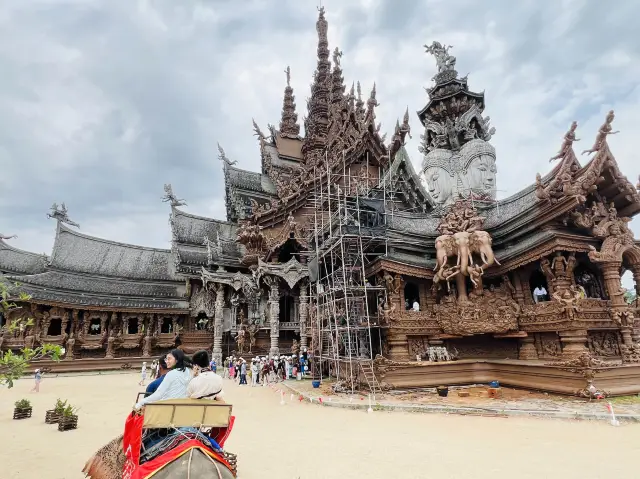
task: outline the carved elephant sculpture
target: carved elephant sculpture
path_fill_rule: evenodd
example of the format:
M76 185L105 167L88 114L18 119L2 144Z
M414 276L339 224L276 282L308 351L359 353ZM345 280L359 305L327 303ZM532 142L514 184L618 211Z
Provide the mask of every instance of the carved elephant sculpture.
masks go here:
M437 264L434 270L442 269L447 263L448 257L456 255L457 257L456 265L464 275L469 275L469 267L474 264L473 257L473 252L479 255L484 266L491 266L494 262L500 264L495 257L492 248L492 240L490 235L484 231L475 231L471 233L465 231L463 232L458 232L452 235L442 235L436 238L435 244L436 248Z
M500 265L493 252L492 247L492 237L485 231L475 231L470 236L469 243L470 253L478 253L484 265L491 266L494 262L499 265Z
M451 235L446 234L440 236L436 238L435 242L437 262L436 266L433 271L435 271L447 264L448 257L457 254L458 250L454 237Z

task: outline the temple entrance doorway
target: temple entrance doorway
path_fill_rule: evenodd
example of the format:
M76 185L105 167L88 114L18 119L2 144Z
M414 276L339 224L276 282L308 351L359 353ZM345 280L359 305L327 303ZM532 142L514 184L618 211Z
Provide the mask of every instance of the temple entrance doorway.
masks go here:
M198 331L206 330L207 326L208 319L205 313L203 312L202 312L197 315L195 323L195 330Z
M529 279L530 293L531 297L535 302L541 301L549 301L550 296L549 291L549 287L546 278L542 272L538 268L531 273ZM538 301L536 301L536 289L540 293Z
M294 304L293 297L286 293L279 298L279 322L293 322L293 306Z
M61 318L52 318L50 322L49 326L47 330L47 335L50 336L61 336L62 334L62 322Z
M404 287L405 310L412 310L414 302L419 302L419 290L418 285L412 282L407 282Z
M161 329L160 333L171 333L173 328L172 319L170 318L163 318L161 326Z

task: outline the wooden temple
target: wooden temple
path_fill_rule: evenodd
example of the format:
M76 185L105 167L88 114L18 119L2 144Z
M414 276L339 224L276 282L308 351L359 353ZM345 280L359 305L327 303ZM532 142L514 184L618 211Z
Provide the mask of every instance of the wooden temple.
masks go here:
M640 210L639 189L622 174L606 140L613 132L614 112L608 114L591 148L575 155L576 122L568 130L550 172L536 177L530 186L509 198L497 199L496 152L490 142L495 130L484 115L485 94L473 92L455 69L456 59L438 41L425 48L436 60L438 69L425 106L417 114L423 129L421 146L423 183L403 146L410 131L408 110L387 140L376 121L377 86L364 99L358 82L347 91L341 69L342 52L330 52L323 8L317 20L317 62L302 131L287 67L282 112L278 126L270 125L264 132L253 122L262 164L259 172L243 170L218 147L225 180L226 222L185 212L187 205L166 184L164 200L170 205L171 249L157 249L118 243L84 235L70 219L65 205L54 205L49 216L57 222L54 247L50 257L15 249L4 236L0 241L0 271L31 295L30 303L3 319L3 324L25 316L35 318L33 327L0 335L1 350L51 343L65 345L65 360L51 368L72 370L126 367L178 346L189 352L207 348L218 361L231 354L276 355L307 351L316 358L316 374L348 375L360 385L385 388L429 386L499 379L505 384L579 395L594 385L612 395L640 392L640 313L637 305L625 302L620 275L629 270L640 290L640 246L627 224ZM429 361L432 348L445 348L449 361Z

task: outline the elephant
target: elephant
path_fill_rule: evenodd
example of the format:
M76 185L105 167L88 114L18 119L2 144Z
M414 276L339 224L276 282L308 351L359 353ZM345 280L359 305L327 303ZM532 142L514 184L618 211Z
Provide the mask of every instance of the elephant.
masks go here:
M458 257L457 258L457 266L459 266L461 271L463 275L468 275L467 269L469 264L473 264L473 260L469 246L470 246L470 238L472 234L468 232L464 231L462 232L458 232L453 235L456 244Z
M457 253L457 248L455 240L453 236L446 234L440 236L436 238L435 242L437 261L436 267L434 268L434 272L443 267L447 264L448 257L453 255Z
M492 247L492 237L485 231L475 231L470 235L469 244L470 253L477 253L479 254L484 265L491 266L494 262L499 265L500 265L493 252Z

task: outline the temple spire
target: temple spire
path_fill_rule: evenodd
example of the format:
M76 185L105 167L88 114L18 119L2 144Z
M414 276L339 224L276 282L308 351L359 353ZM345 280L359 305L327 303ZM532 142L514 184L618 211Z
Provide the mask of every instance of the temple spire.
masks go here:
M287 84L284 91L284 96L281 121L280 124L280 136L288 138L299 138L300 126L297 122L298 117L296 111L295 97L293 94L293 89L290 85L290 68L288 65L285 71Z
M329 84L330 68L328 42L327 36L328 24L326 20L324 7L320 7L316 27L318 35L317 58L317 65L311 90L311 96L307 104L308 108L307 120L305 126L305 141L302 147L302 151L309 161L316 162L318 158L308 158L308 157L320 154L325 145L327 136L329 118Z
M361 86L359 81L357 81L357 90L356 111L357 119L360 121L364 121L365 111L364 107L364 103L362 99L362 95Z
M367 102L367 109L365 115L365 122L369 125L374 125L376 116L375 113L375 107L379 106L376 97L376 84L374 83L370 96Z

